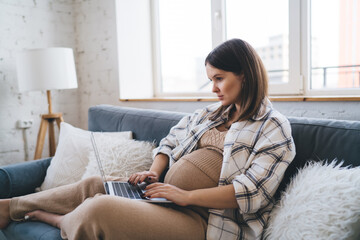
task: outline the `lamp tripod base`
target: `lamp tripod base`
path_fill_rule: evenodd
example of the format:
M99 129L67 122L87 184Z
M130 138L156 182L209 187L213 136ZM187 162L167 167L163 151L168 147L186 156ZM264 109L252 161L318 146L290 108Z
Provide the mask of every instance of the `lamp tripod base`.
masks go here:
M54 122L56 122L59 129L60 129L60 123L64 121L62 115L62 113L52 113L48 114L45 114L41 116L41 122L37 140L34 159L40 159L42 155L43 147L44 145L46 132L48 127L49 127L49 148L50 156L54 156L55 154L56 149L55 138L54 126Z

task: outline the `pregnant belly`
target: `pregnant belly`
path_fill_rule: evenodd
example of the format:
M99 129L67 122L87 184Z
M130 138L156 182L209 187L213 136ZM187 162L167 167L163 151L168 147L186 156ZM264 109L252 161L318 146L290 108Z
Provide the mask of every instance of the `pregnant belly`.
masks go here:
M167 173L164 180L165 183L171 184L185 190L192 190L205 188L209 188L218 186L218 180L219 180L223 157L222 154L215 150L207 148L203 148L196 150L191 153L184 156L180 159L174 164L172 166Z

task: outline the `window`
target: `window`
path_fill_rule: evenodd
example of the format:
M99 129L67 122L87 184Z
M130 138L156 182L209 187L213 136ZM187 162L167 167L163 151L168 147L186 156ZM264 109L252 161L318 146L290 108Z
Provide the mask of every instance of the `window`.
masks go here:
M226 0L226 39L239 38L244 39L252 45L257 51L263 61L265 66L268 71L270 83L281 83L288 82L289 57L288 52L289 43L288 36L289 23L288 0L274 0L270 1L266 0L258 0L254 1L242 0ZM275 7L277 15L268 10ZM246 11L242 11L239 15L239 9L246 9ZM256 15L262 17L256 17L253 12L256 12Z
M211 18L210 14L211 5L209 0L159 0L158 8L159 10L158 18L159 26L159 39L160 45L159 58L161 77L163 81L159 81L157 96L162 93L170 94L179 93L208 92L210 91L206 88L208 80L205 78L204 57L212 47L211 36Z
M279 94L284 93L297 93L301 90L297 87L291 92L285 92L284 87L288 88L288 86L295 83L289 83L289 0L256 0L252 1L244 0L227 0L225 8L226 12L226 39L239 38L243 39L250 43L256 50L263 61L269 76L269 81L272 86L271 93L275 93ZM276 14L272 11L269 9L276 9Z
M311 13L311 66L310 89L320 90L333 89L346 90L360 87L360 1L356 0L334 0L330 1L322 0L313 0L310 5ZM326 4L326 11L323 10Z
M155 67L155 96L200 96L212 91L206 75L204 65L204 60L207 54L216 46L227 39L235 38L241 38L249 42L257 51L263 60L269 74L270 86L270 95L333 95L360 94L360 0L250 0L152 0L152 26Z

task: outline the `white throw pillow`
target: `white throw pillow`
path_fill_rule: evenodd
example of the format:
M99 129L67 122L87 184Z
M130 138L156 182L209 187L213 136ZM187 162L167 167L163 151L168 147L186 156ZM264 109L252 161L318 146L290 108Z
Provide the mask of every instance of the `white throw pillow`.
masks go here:
M129 177L133 173L148 170L153 162L152 155L152 150L156 147L153 143L142 141L123 139L117 139L101 135L95 136L99 155L105 175L119 177ZM83 176L82 179L92 176L100 174L97 161L95 157L94 151L89 151L89 163Z
M90 137L91 132L74 127L68 123L62 122L60 128L59 140L56 152L48 168L44 181L39 190L45 190L56 187L76 182L80 180L84 173L89 160L88 157L88 153L93 150ZM126 132L116 132L94 133L114 138L115 139L132 139L132 132L128 131Z
M290 240L307 239L312 240L314 239L319 240L360 239L360 168L342 168L340 164L333 162L329 164L317 163L309 164L299 172L291 182L282 196L281 200L274 208L270 215L269 225L265 232L266 239L275 240L283 239Z

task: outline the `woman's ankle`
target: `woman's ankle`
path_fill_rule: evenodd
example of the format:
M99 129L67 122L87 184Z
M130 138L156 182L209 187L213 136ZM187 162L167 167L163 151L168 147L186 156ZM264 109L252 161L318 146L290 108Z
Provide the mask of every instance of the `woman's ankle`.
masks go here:
M27 217L27 220L34 221L40 221L46 223L55 227L60 228L60 224L62 219L63 219L63 215L56 214L47 212L42 210L36 210L26 214L25 217Z
M1 199L0 202L0 229L2 229L6 228L11 221L10 216L10 199Z

